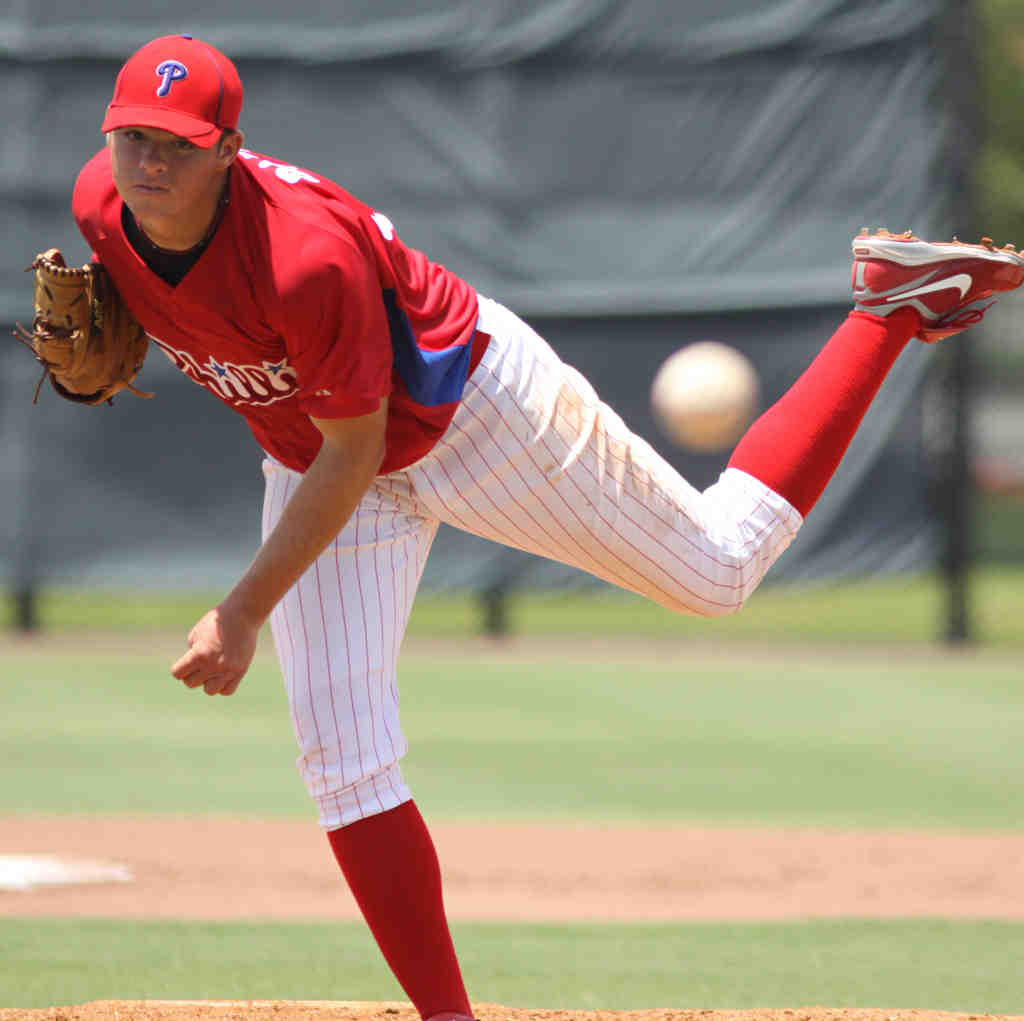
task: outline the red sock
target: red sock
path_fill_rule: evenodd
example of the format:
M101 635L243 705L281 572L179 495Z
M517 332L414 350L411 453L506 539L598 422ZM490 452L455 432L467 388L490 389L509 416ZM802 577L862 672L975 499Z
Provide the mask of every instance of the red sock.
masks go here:
M810 511L832 477L874 397L901 351L920 327L920 319L914 309L902 309L885 318L853 311L802 375L787 392L754 423L739 442L728 464L753 476L787 499L804 516Z
M423 1019L445 1011L472 1014L452 942L443 905L440 869L433 841L413 800L391 810L327 833L334 855L388 965Z

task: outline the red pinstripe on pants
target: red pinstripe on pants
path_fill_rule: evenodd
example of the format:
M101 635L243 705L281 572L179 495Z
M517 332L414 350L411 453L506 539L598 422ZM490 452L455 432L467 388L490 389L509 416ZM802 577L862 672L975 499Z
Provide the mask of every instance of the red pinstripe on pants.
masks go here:
M738 608L793 539L803 519L789 503L749 475L731 468L709 489L700 494L602 402L582 375L562 362L535 332L505 308L482 297L480 328L493 338L444 437L426 457L407 469L378 478L344 529L276 608L270 619L300 749L299 770L320 811L320 822L328 830L395 807L410 797L397 763L408 748L399 723L396 660L428 551L440 522L574 566L682 613L717 617ZM273 527L300 476L268 459L263 535Z

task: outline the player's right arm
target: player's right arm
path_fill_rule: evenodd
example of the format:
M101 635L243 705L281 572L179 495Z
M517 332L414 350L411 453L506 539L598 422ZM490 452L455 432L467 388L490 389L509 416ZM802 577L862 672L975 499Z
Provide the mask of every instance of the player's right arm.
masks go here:
M324 438L320 449L247 572L222 602L201 618L188 637L190 649L172 667L171 673L191 688L203 687L207 694L233 694L252 660L259 630L276 604L339 533L374 480L384 458L388 400L383 397L376 412L346 419L311 419Z
M287 358L301 384L294 409L308 417L322 436L321 444L275 526L249 568L224 600L200 620L189 636L190 649L172 668L173 675L192 688L202 687L208 694L232 694L253 659L258 631L273 608L343 528L382 466L386 449L386 433L392 366L389 320L372 250L364 235L335 230L332 221L321 227L304 217L290 217L286 211L270 218L274 243L269 254L271 278L264 289L270 323L284 342Z

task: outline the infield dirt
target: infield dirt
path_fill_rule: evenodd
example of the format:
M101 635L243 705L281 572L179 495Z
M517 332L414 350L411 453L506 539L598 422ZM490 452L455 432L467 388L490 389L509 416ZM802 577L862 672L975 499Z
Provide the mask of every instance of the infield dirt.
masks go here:
M98 1001L69 1008L0 1011L0 1021L419 1021L418 1015L408 1007L399 1004L311 1001L212 1001ZM1020 1016L957 1014L930 1011L809 1008L722 1011L696 1010L604 1011L515 1009L493 1004L477 1005L477 1016L483 1021L1021 1021Z
M867 917L1024 918L1024 836L746 828L468 825L433 826L443 866L452 919L594 921ZM0 914L12 917L346 919L358 913L314 824L308 822L207 819L70 819L22 818L0 820L0 853L46 854L126 865L135 881L0 892ZM407 1004L304 1001L103 1001L42 1009L0 1009L2 1021L418 1021ZM880 1010L797 1007L785 1010L678 1010L612 1011L516 1009L494 1004L477 1004L480 1021L981 1021L1010 1021L1007 1015L956 1014L919 1010ZM236 848L229 867L192 867L196 849L212 845Z
M435 824L432 829L444 873L447 907L452 919L486 921L575 921L768 920L807 918L903 918L914 917L1024 919L1024 835L876 831L594 825ZM212 818L20 818L0 819L0 855L47 855L127 866L135 881L0 892L0 915L169 919L346 919L360 917L316 824L300 820L239 820ZM232 847L231 857L199 860L200 848Z

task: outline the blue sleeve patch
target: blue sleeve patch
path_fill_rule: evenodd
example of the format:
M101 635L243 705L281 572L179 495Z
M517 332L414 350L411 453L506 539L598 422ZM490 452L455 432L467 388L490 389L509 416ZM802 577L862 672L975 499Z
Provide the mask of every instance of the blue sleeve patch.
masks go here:
M388 318L393 354L393 365L411 398L423 406L436 406L460 400L465 386L472 354L472 345L468 343L434 351L421 349L418 345L407 316L399 306L394 291L385 289L383 296Z

